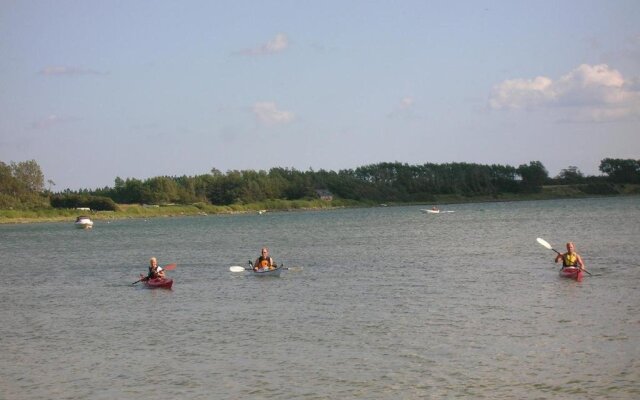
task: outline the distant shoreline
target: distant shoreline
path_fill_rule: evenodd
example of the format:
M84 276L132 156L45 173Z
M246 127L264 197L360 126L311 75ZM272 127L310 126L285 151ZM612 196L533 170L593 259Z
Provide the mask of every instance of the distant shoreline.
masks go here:
M0 224L16 224L58 222L74 222L77 216L86 215L95 221L106 221L128 219L192 216L247 214L255 213L260 214L272 212L284 212L318 210L330 210L344 208L365 208L385 206L399 206L422 205L430 207L435 205L481 203L494 202L529 201L610 197L633 196L640 195L640 185L624 185L619 194L605 195L588 195L570 186L554 186L544 187L541 193L519 194L501 194L494 196L477 196L467 197L459 195L437 196L430 202L388 202L384 204L377 204L373 202L364 202L337 200L330 201L312 200L276 200L253 204L221 206L216 206L204 204L188 205L118 205L119 211L91 211L72 209L5 210L0 210Z

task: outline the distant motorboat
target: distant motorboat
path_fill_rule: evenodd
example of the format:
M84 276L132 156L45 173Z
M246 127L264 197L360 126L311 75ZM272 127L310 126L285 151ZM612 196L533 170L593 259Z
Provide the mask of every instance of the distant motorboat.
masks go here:
M447 213L451 213L456 212L452 210L448 210L430 209L422 209L420 210L422 213L431 214Z
M93 221L87 216L78 216L75 222L75 226L80 229L91 229L93 226Z
M267 210L265 209L261 210L258 210L257 213L261 215L267 212Z

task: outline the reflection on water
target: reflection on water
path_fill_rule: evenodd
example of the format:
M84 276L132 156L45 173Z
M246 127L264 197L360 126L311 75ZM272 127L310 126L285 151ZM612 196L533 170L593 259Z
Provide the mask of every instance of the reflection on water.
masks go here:
M0 388L7 399L92 398L180 398L199 399L222 398L393 398L414 399L452 397L487 398L637 398L640 394L639 281L640 256L635 249L640 232L640 197L457 205L446 207L455 213L423 214L419 206L119 221L96 224L92 231L75 230L72 223L0 226L2 265L0 324ZM571 239L594 275L579 283L558 277L553 253L536 243L541 236L558 248ZM302 271L286 271L281 278L260 278L227 270L230 265L244 265L266 244L277 262L303 267ZM177 262L174 290L149 290L133 285L153 254L161 265Z

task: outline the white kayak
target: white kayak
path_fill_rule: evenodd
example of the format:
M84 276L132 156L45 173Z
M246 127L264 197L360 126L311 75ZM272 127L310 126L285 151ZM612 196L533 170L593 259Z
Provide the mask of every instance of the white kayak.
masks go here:
M282 271L290 268L285 268L282 266L272 269L267 268L255 270L252 268L246 268L239 266L232 266L228 269L232 272L249 272L251 275L263 277L268 276L274 276L279 277Z
M278 268L270 269L267 268L255 270L251 269L251 273L256 276L277 276L279 277L283 269L282 267L276 267Z

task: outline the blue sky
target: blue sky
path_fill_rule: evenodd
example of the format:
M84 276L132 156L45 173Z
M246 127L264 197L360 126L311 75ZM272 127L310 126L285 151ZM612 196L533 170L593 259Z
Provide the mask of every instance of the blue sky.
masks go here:
M599 174L598 165L604 157L640 159L640 2L635 0L569 1L177 1L7 0L0 2L0 162L36 160L56 190L114 186L114 179L207 174L211 170L268 170L273 167L335 171L375 163L397 161L412 164L458 162L517 165L540 160L553 176L568 166L576 166L587 175Z

